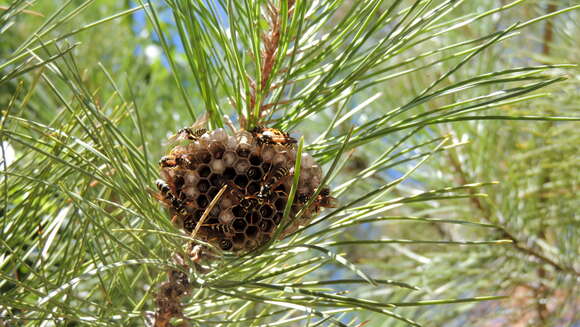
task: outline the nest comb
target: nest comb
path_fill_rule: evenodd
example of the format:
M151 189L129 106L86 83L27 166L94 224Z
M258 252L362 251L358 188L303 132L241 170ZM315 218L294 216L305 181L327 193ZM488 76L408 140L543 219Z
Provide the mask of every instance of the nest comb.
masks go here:
M194 237L218 247L225 251L238 252L250 250L269 240L281 222L293 179L296 157L295 140L285 133L271 128L258 127L250 132L243 130L229 136L222 128L209 132L204 129L194 130L186 128L179 131L174 138L185 142L172 148L169 153L160 160L160 179L156 181L159 192L156 196L169 210L174 222L190 234L200 224ZM310 207L302 215L299 219L295 219L297 213L311 197L320 184L322 171L320 167L308 153L302 153L300 179L290 215L292 222L280 235L284 236L309 223L322 207L332 207L334 199L330 196L328 190L323 190ZM211 210L208 205L226 184L225 191ZM210 210L205 219L199 223L206 210Z

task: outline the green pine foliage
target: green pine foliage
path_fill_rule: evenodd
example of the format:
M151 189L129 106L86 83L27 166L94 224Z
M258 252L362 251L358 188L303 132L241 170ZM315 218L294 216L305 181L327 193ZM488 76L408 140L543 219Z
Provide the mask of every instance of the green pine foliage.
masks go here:
M192 289L183 299L183 316L171 320L178 326L499 326L556 326L577 323L580 236L578 230L578 105L579 101L578 44L580 6L573 1L349 0L322 1L286 0L46 1L14 0L0 9L0 326L153 326L159 288L171 270L187 273ZM192 263L186 245L193 239L172 225L166 211L152 196L158 174L157 161L168 149L168 137L178 129L207 118L208 128L246 128L261 124L283 129L301 138L298 150L309 152L323 165L324 179L340 206L325 210L309 226L242 257L220 252L219 260Z

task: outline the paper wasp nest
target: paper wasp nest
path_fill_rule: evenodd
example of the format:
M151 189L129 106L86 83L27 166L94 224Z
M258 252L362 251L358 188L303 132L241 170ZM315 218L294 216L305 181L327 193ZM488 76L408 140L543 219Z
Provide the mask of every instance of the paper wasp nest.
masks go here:
M222 128L208 132L204 129L197 130L183 129L176 134L177 139L187 140L184 144L176 146L160 161L161 171L161 179L156 182L160 193L156 196L168 207L174 222L190 234L199 225L195 238L208 242L226 251L238 252L253 249L270 239L282 219L293 179L296 156L295 140L282 132L271 128L258 127L250 132L243 130L229 136ZM321 207L331 207L334 200L326 189L321 192L310 207L299 219L295 219L297 213L311 197L320 184L322 171L309 154L303 153L302 157L299 183L290 214L292 224L280 234L286 235L296 230L299 226L308 224ZM214 207L209 209L209 205L225 184L225 190ZM200 221L206 210L210 211L200 225Z

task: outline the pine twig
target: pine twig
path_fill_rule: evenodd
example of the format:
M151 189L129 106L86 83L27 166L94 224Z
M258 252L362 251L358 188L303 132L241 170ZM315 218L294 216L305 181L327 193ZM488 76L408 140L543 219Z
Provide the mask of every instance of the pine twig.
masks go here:
M502 226L498 226L503 235L502 236L512 241L515 249L542 262L551 266L557 271L572 274L580 277L580 272L575 271L573 268L563 266L555 261L536 251L523 245L523 242ZM448 159L451 165L457 174L458 182L462 184L462 185L470 183L461 165L456 158L449 154ZM483 214L483 218L488 222L492 222L490 218L491 214L482 204L480 198L474 196L470 198L471 205ZM475 195L474 190L470 189L469 191L471 195Z
M271 85L271 77L272 71L276 63L276 55L278 52L281 33L281 23L280 10L272 2L268 2L267 8L267 12L270 28L268 32L262 36L262 41L264 48L260 55L261 65L260 77L261 77L259 85L249 76L247 76L251 90L249 105L253 109L256 105L258 94L260 95L259 111L257 119L263 118L265 112L279 103L271 103L264 105L263 103L273 89L281 87L279 84ZM293 11L294 1L288 1L288 15L291 16Z
M537 315L544 326L549 316L549 310L545 301L540 300L549 296L549 293L552 293L550 288L544 283L544 281L548 273L543 266L539 266L537 273L539 282L537 286L533 288L535 298L537 299L536 306ZM548 56L550 53L550 45L553 39L553 24L551 20L547 20L544 31L543 47L542 51L543 55ZM551 180L550 175L550 168L542 169L542 183L541 188L549 184ZM547 14L553 13L557 10L557 6L551 2L547 8ZM541 226L538 237L543 240L547 239L544 226ZM545 203L546 199L542 196L538 201ZM552 123L549 123L548 128L552 127Z
M553 40L553 21L551 20L547 20L546 23L544 31L542 52L545 56L550 54L550 46ZM554 3L549 3L547 9L547 14L551 14L557 10L557 5Z
M187 274L182 271L172 269L168 271L168 281L161 284L156 299L156 303L157 309L155 315L154 327L172 327L174 326L170 321L174 318L184 318L181 298L183 297L191 292L191 286ZM177 255L174 257L176 262L185 268L187 268L182 258ZM181 326L188 326L185 321Z

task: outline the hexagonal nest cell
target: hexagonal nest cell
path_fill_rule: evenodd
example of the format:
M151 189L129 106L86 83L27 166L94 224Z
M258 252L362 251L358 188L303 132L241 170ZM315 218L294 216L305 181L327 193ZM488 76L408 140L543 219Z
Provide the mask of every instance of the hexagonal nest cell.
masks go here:
M271 128L258 127L250 132L243 130L229 136L222 128L208 132L204 129L194 130L186 128L179 131L175 138L183 143L172 148L169 154L160 160L160 179L156 182L159 192L156 196L169 210L173 221L190 234L198 227L195 237L230 252L239 253L252 249L271 239L281 221L293 179L296 157L295 140L285 133ZM334 201L327 189L323 190L299 219L294 219L298 212L312 196L320 184L322 171L320 167L308 153L302 153L300 178L295 199L292 203L290 217L293 223L279 235L284 236L309 223L322 207L334 207ZM225 185L225 189L212 209L210 204ZM206 218L201 220L207 210Z

